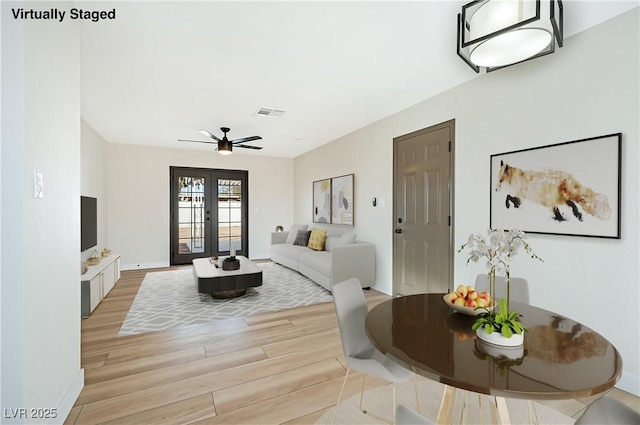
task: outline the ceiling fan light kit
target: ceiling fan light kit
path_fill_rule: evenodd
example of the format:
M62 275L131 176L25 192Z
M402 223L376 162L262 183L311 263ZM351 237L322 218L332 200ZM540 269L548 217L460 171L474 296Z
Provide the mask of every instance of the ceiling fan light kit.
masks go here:
M229 142L222 141L218 142L218 152L222 155L228 155L232 154L232 146L230 142Z
M234 147L258 150L262 149L262 147L258 146L245 145L244 143L262 139L260 136L253 136L229 140L226 133L230 132L230 128L226 127L221 127L220 129L224 134L223 138L221 139L210 132L206 130L199 130L197 131L214 140L212 141L203 141L195 140L177 139L181 142L185 142L206 143L210 144L217 143L217 151L222 155L231 155Z
M488 72L549 54L554 52L556 42L559 47L563 47L563 6L561 0L476 0L464 5L458 17L457 54L478 74L483 67Z

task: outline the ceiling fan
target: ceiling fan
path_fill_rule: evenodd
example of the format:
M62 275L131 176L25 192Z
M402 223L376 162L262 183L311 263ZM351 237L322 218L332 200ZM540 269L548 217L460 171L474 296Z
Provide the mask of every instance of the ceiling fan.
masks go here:
M243 143L263 139L259 136L252 136L230 140L227 138L227 134L231 129L227 127L221 127L220 129L224 134L222 140L207 130L197 130L202 134L209 137L215 141L204 141L192 140L178 139L178 141L185 142L208 143L210 144L217 143L217 150L220 154L227 155L231 154L233 147L245 148L250 149L259 150L264 148L257 146L244 145Z

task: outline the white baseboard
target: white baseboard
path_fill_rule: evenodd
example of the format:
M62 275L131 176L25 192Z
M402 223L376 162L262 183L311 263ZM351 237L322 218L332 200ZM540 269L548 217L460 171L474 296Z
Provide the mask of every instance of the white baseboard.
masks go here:
M169 267L169 262L154 262L152 263L145 263L127 264L121 265L121 270L125 271L126 270L150 269L157 268Z
M56 414L57 412L56 418L51 419L49 423L57 425L58 424L62 425L68 416L80 394L84 386L84 369L82 367L66 393L63 399L57 407Z
M623 372L620 381L616 385L616 387L622 390L632 394L640 398L640 377L629 373Z

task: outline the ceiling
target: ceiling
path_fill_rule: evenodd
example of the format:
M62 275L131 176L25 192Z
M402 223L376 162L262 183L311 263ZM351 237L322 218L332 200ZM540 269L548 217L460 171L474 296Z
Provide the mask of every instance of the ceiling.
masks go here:
M82 5L93 10L116 9L116 20L82 24L81 43L82 117L109 142L202 150L215 149L213 145L180 142L176 139L208 140L196 130L205 129L221 137L220 126L230 127L229 139L258 135L264 139L249 144L265 147L260 151L234 148L234 154L295 157L478 76L456 54L456 17L464 1L390 2L212 2L155 2L89 2ZM565 38L637 6L637 1L564 1ZM262 106L286 111L280 119L255 115Z

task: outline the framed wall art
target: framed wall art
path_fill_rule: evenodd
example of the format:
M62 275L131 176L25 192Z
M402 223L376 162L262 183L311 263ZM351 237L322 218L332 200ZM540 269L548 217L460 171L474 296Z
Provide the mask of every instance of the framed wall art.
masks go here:
M344 176L336 177L331 179L331 192L332 196L331 211L331 223L336 224L354 226L354 174L350 174Z
M313 181L313 223L331 223L331 179L323 179L325 180Z
M620 219L621 213L621 133L607 135L517 151L491 155L490 220L490 228L517 229L530 233L609 238L619 239L621 235Z

